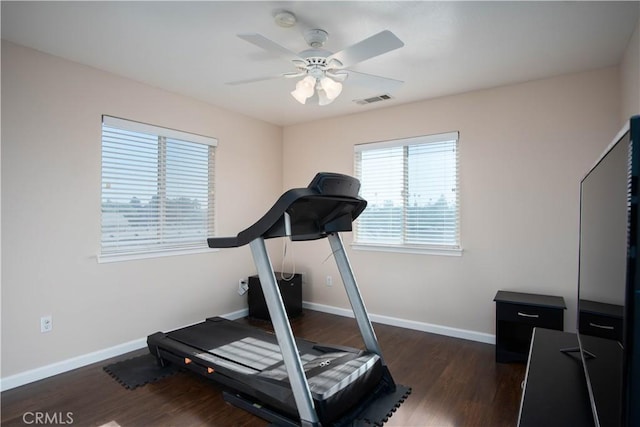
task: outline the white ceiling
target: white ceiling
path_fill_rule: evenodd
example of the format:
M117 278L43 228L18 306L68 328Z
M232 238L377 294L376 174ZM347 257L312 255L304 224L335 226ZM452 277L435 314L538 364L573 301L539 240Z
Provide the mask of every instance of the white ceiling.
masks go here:
M638 20L640 2L429 2L379 1L369 2L307 1L111 2L2 2L2 38L26 46L198 99L220 107L280 125L287 125L437 97L579 71L612 66L620 62ZM288 62L236 37L240 33L258 33L296 52L308 48L301 33L311 28L322 28L330 34L325 49L335 52L383 30L391 30L405 43L404 47L358 64L352 70L403 80L405 84L392 95L394 99L364 106L358 105L352 100L381 94L345 83L343 93L329 106L301 105L289 95L297 80L283 79L231 86L224 82L295 71ZM274 14L282 9L292 11L298 18L297 26L282 29L274 23Z

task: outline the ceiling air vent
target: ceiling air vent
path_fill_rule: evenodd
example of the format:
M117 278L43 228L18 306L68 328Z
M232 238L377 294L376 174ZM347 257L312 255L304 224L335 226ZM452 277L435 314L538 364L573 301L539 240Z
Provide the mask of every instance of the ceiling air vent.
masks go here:
M364 105L387 100L394 99L388 94L383 94L381 95L380 95L363 99L358 99L354 100L355 103L359 105Z

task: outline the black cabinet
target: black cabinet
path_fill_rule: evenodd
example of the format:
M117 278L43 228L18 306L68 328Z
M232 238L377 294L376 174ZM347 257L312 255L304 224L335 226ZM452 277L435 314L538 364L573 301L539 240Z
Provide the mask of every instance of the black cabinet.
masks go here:
M595 336L608 339L616 340L622 342L623 312L623 306L604 303L586 300L580 300L579 329L581 334Z
M302 314L302 278L301 274L295 274L275 272L275 275L278 285L288 317L295 317ZM259 278L256 274L256 276L250 276L248 282L248 295L249 317L264 320L270 320L270 318Z
M504 291L498 291L494 299L496 303L496 362L526 362L529 350L533 328L538 327L563 331L565 303L563 297Z

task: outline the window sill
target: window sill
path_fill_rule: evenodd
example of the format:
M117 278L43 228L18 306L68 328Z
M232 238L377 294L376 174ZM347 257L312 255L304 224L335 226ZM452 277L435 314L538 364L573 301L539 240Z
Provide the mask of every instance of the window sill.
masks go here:
M196 249L190 249L167 251L150 252L131 254L103 255L97 255L96 257L99 264L116 262L120 262L136 260L158 258L205 253L217 252L219 249L203 248L198 248Z
M418 246L398 245L370 244L356 243L352 243L351 248L355 250L374 251L382 252L405 253L429 255L448 256L462 256L463 250L460 248L454 248L422 247Z

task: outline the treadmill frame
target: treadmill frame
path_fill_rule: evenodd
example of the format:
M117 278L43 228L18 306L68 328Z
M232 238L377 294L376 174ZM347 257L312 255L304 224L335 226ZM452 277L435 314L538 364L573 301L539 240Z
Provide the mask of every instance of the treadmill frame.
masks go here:
M308 383L291 328L287 318L286 311L263 237L258 237L249 243L265 298L266 303L289 378L302 426L319 426L320 422L315 410ZM359 329L364 341L366 350L379 356L385 372L385 376L392 391L396 389L383 357L380 346L372 326L340 236L337 232L327 236Z

